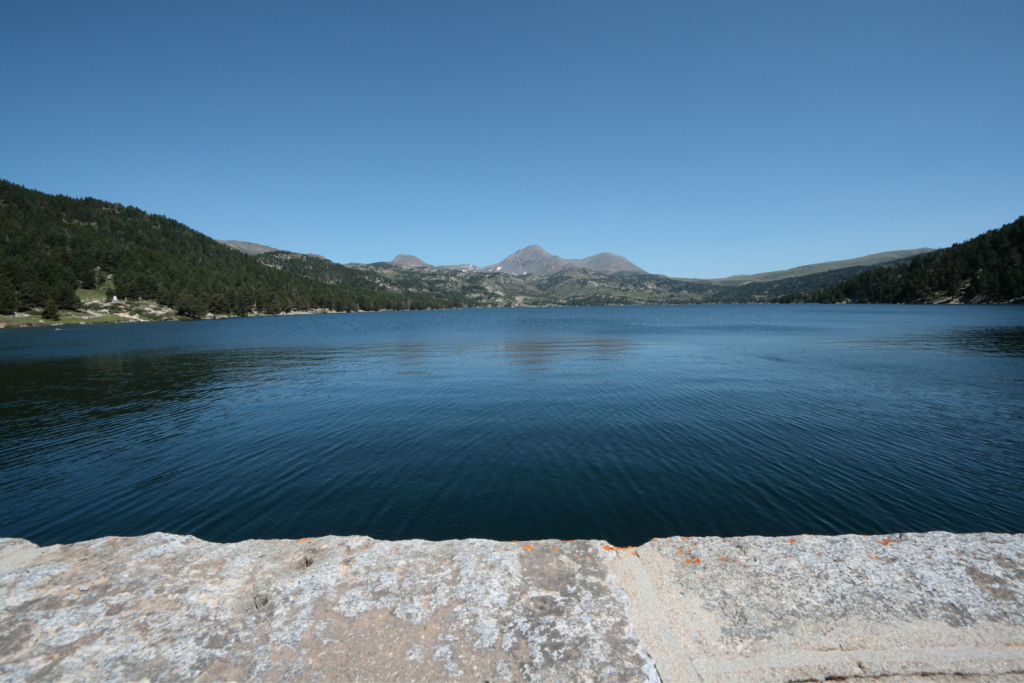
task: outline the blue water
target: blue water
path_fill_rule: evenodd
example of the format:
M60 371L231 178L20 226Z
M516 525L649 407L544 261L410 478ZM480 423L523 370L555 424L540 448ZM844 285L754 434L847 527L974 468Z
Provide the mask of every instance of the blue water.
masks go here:
M25 537L42 544L161 530L215 540L361 534L382 538L601 538L625 546L661 536L923 531L1024 531L1024 306L967 307L742 305L425 311L0 330L0 536Z

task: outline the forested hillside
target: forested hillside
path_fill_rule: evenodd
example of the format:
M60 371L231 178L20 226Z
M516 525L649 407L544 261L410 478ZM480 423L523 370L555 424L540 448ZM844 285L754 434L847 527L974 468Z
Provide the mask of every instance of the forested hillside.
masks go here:
M449 302L421 294L379 291L359 287L359 278L340 284L323 282L264 265L172 219L135 208L88 198L80 199L44 194L0 179L0 314L43 307L78 308L76 289L92 289L112 275L119 299L147 298L178 309L181 314L198 317L207 313L244 315L254 312L274 314L291 310L325 309L338 311L449 307Z
M78 308L76 289L94 289L102 283L121 299L150 299L188 316L273 314L295 310L367 310L479 306L610 305L704 303L873 301L891 303L956 299L964 302L1007 301L1024 298L1024 218L962 244L877 267L858 266L769 281L686 280L644 273L604 273L587 270L565 270L549 275L515 275L504 272L464 272L428 267L412 268L383 263L347 267L318 256L280 251L249 255L218 242L172 219L100 200L48 195L0 180L0 315L32 309Z
M310 254L302 254L278 250L254 255L253 258L262 264L288 272L324 282L358 288L371 289L382 289L383 278L333 262L323 257Z
M945 302L982 303L1010 302L1024 299L1024 215L1013 222L962 243L917 256L907 262L876 267L848 280L827 288L779 297L776 301L781 303L800 302L834 303L839 302L868 303L940 303Z

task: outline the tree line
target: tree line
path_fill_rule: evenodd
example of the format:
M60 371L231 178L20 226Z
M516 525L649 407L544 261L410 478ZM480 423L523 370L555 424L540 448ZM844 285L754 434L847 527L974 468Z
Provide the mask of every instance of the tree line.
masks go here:
M822 289L785 295L774 300L780 303L808 302L823 303L851 302L856 303L915 303L948 299L968 303L995 303L1024 299L1024 215L1013 222L964 242L914 257L906 261L874 267L850 279Z
M453 303L438 297L357 287L358 279L342 284L323 282L267 266L172 219L136 208L94 199L49 195L0 179L0 314L40 308L47 310L80 308L76 289L95 289L113 275L114 293L120 299L148 299L176 309L182 315L201 318L208 312L227 315L274 314L295 310L324 309L334 311L420 309L450 307Z

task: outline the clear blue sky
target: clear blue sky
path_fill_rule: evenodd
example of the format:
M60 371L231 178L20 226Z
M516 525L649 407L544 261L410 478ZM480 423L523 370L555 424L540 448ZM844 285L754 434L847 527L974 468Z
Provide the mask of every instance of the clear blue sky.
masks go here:
M1024 212L1024 2L579 2L471 2L193 3L9 2L0 25L0 177L47 192L107 199L168 215L216 238L248 240L345 262L389 260L401 251L434 263L492 263L531 243L570 259L610 250L653 272L690 277L713 277L778 269L893 249L946 246L1009 222Z

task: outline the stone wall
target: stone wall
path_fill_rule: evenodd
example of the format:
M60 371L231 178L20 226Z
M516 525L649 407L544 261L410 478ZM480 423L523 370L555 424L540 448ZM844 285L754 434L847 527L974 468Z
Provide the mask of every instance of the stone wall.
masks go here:
M163 533L43 547L18 539L0 539L0 676L7 680L154 680L503 681L790 681L833 680L1024 681L1024 535L934 533L883 537L823 536L656 539L637 548L615 548L600 541L379 541L361 536L216 544Z

